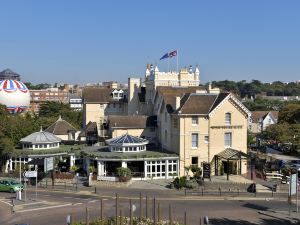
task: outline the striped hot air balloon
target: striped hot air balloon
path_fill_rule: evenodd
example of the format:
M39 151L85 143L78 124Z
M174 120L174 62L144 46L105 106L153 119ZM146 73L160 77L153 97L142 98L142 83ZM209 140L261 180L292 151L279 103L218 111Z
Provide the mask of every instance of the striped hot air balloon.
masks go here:
M12 113L20 113L25 111L29 108L30 104L30 94L28 89L25 84L20 81L14 80L4 80L0 81L0 104L1 104L5 105L7 110Z

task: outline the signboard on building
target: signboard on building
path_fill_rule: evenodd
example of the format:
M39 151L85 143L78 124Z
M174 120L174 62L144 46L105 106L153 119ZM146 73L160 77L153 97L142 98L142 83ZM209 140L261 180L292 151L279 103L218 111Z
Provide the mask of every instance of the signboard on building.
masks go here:
M44 172L47 172L54 169L54 158L52 157L47 157L49 158L45 158L44 161Z
M211 169L210 164L208 163L204 163L203 166L203 178L205 178L210 179Z
M23 174L25 178L37 177L37 171L25 171Z

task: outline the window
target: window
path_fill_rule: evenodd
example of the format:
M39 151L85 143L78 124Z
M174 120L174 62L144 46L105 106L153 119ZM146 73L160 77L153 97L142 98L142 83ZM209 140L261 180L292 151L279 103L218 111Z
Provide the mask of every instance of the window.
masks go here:
M228 132L229 133L225 133L224 136L224 143L225 147L231 147L232 143L232 133Z
M178 119L177 118L173 118L173 128L178 128Z
M196 116L192 116L192 125L198 125L198 117Z
M192 157L191 160L191 164L194 165L198 165L198 157Z
M225 125L229 126L230 124L231 126L231 113L226 113L225 116Z
M192 148L198 148L198 134L197 133L193 133L192 136Z
M209 136L204 136L204 142L207 143L209 142Z

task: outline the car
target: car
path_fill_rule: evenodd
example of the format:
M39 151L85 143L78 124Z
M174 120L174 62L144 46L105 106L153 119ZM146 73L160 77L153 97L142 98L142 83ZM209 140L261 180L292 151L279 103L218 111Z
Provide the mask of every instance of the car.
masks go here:
M21 190L22 192L24 188L24 187L19 181L11 179L1 179L0 182L0 191L4 191L14 193Z

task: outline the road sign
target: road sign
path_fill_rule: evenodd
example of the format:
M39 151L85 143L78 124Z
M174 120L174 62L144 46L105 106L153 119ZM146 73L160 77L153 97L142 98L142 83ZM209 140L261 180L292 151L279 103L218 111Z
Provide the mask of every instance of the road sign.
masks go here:
M211 171L210 164L208 163L204 163L203 166L203 178L211 179L210 178Z
M44 172L49 172L47 171L53 170L54 166L54 158L52 157L47 157L49 158L45 158L44 161Z
M23 174L24 177L29 178L33 177L37 177L37 171L25 171Z
M289 192L289 196L294 195L297 193L297 174L292 174L290 178L290 181L289 186L290 184Z

